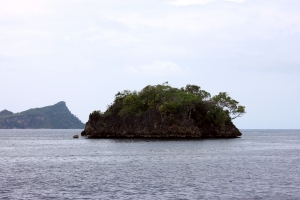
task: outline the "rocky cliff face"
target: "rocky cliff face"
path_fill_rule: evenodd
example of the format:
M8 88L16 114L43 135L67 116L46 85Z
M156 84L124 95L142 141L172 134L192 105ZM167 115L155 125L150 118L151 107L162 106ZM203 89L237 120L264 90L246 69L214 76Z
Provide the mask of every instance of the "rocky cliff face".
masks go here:
M84 124L75 116L71 113L67 107L65 102L60 102L52 106L49 106L41 108L30 109L26 111L19 113L12 114L14 113L5 110L0 112L0 129L80 129L84 128Z
M113 114L108 116L101 115L97 116L91 116L85 127L84 131L80 134L89 138L229 138L238 137L242 135L232 122L228 122L226 125L220 126L200 120L197 120L192 118L183 120L172 115L162 117L158 110L153 109L149 109L146 113L140 116L126 115L121 117L117 114Z

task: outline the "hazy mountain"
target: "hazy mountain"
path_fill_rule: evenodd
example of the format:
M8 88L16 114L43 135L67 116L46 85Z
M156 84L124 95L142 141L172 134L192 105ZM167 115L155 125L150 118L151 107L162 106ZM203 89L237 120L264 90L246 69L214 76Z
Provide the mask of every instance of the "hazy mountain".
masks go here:
M61 101L51 106L46 106L46 107L30 109L19 113L13 113L7 110L0 111L0 129L83 129L84 125L76 116L71 113L67 107L65 102Z
M13 112L6 110L4 110L0 112L0 117L3 116L12 115L13 113Z

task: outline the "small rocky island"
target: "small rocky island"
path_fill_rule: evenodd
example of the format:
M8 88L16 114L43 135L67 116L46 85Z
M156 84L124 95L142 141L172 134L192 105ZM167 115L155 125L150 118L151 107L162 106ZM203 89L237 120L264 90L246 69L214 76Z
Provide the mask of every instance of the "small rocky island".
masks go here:
M84 125L76 116L71 113L67 107L65 102L61 101L51 106L46 106L46 107L30 109L19 113L14 113L7 110L0 111L0 129L83 129Z
M227 93L221 91L218 95L211 97L210 93L203 90L198 86L194 85L189 85L180 89L172 87L167 83L152 86L148 85L139 92L126 90L116 93L114 102L110 105L104 113L100 111L95 111L90 114L84 130L80 135L90 138L231 138L238 137L242 135L232 122L234 118L242 116L245 112L245 107L240 105L239 102L229 97Z

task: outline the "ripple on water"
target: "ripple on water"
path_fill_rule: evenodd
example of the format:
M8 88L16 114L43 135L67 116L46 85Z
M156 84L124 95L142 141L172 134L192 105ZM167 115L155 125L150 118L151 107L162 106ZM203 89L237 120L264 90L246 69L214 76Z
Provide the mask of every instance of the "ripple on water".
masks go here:
M299 174L300 154L300 130L243 130L243 137L239 139L221 140L112 140L90 140L81 138L74 140L72 136L80 133L80 130L0 130L0 177L1 181L0 194L0 199L298 199L300 195L300 179Z

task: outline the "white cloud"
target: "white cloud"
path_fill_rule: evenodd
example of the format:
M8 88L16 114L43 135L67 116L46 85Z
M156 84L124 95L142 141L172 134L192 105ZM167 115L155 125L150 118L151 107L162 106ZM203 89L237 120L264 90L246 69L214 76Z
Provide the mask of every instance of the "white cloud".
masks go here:
M150 65L146 65L137 67L131 66L125 67L125 72L132 75L152 76L183 76L190 75L191 73L190 69L188 68L181 67L175 63L168 61L153 61Z
M198 5L203 5L217 1L221 1L219 0L177 0L175 1L167 3L170 4L177 6L181 6ZM220 0L223 1L239 3L243 3L246 1L244 0Z

